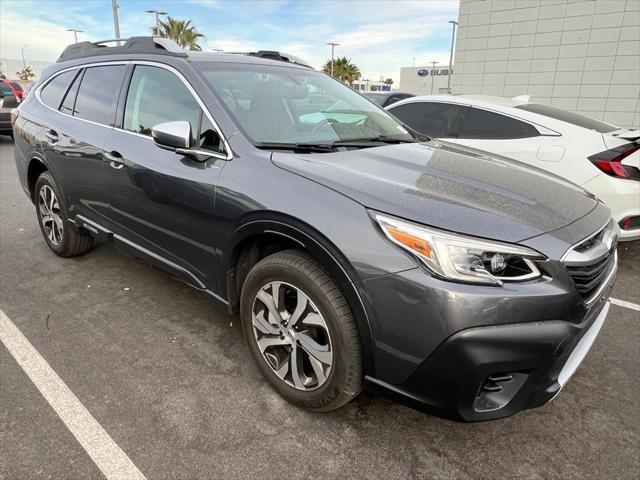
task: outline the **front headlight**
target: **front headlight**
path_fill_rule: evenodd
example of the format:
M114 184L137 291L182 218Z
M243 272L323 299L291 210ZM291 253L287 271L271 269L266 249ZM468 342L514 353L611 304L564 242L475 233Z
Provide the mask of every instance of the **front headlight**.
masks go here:
M505 282L513 282L529 280L540 277L541 273L534 261L546 259L540 253L526 247L480 239L454 234L392 218L384 215L376 214L375 218L387 238L392 242L420 259L428 269L438 276L451 280L484 284L501 285Z

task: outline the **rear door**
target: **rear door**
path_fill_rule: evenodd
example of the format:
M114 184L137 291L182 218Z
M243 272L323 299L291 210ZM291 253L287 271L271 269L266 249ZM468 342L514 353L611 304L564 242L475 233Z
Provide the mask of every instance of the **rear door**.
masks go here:
M131 77L122 106L122 116L116 129L112 132L105 147L105 168L103 188L109 204L107 225L121 242L164 267L185 281L199 288L212 287L214 269L212 239L215 232L213 220L215 187L226 156L223 143L217 130L183 77L173 70L158 65L137 64L132 67ZM172 121L189 121L191 128L191 146L211 153L197 158L189 157L159 148L151 139L151 130L155 125Z
M435 138L454 142L460 131L464 117L469 108L468 106L462 105L438 102L410 102L396 106L391 106L389 110L392 114L414 130L424 135Z
M123 80L126 66L122 64L110 64L76 69L61 73L45 85L39 93L40 99L49 108L44 112L43 129L40 134L43 151L51 169L64 194L71 218L79 214L98 222L103 213L105 205L102 186L102 172L103 168L102 149L113 127L119 91Z
M535 126L527 122L499 113L475 107L472 107L466 115L456 143L512 158L544 169L553 170L553 163L558 162L564 157L565 149L559 141L559 136L542 135Z

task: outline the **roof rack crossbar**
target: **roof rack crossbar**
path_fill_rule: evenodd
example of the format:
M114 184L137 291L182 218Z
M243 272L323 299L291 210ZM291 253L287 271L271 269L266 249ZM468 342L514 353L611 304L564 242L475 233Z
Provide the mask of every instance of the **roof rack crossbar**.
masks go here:
M256 52L229 52L225 51L221 53L228 54L254 56L259 58L263 58L273 60L286 62L291 63L309 68L313 68L312 66L300 58L290 54L283 52L268 50L260 50Z
M131 53L156 54L186 57L187 53L173 40L161 37L139 36L126 39L110 39L93 42L84 41L67 46L58 59L57 63L69 60L101 55L113 55ZM117 46L107 46L106 43L123 42L125 44Z
M108 39L92 42L94 45L101 45L107 43L121 42L125 42L129 39L127 38L122 38L118 39Z

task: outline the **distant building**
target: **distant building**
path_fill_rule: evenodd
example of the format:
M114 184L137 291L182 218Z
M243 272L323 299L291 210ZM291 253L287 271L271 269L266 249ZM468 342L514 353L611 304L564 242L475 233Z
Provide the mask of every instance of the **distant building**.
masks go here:
M379 91L390 91L392 86L385 83L382 81L357 80L352 83L351 87L355 90L360 92Z
M436 66L436 68L423 66L417 67L405 67L401 68L399 89L403 91L413 93L417 95L442 94L447 94L447 85L449 74L448 66L444 67Z
M6 79L14 80L18 79L17 72L22 70L24 67L23 61L15 59L1 58L0 61L0 72L8 78ZM53 63L54 62L38 61L31 60L25 63L31 66L36 76L32 80L37 80L45 67Z
M455 51L456 68L452 80L453 94L483 94L510 97L526 94L531 95L533 101L576 112L623 127L640 127L640 0L588 0L543 2L526 0L460 0L459 25Z

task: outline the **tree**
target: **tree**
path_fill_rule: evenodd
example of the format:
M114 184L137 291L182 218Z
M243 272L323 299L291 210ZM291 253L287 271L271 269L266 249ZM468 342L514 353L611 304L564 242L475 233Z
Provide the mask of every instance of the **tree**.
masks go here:
M352 86L352 82L361 78L361 73L358 67L345 57L341 57L334 60L333 69L333 76L345 83ZM331 75L331 59L323 65L323 72Z
M23 81L27 81L36 76L35 75L31 66L26 66L21 70L17 72L18 78Z
M166 22L160 20L160 27L159 32L157 27L152 27L152 34L158 36L172 39L182 47L189 50L197 51L201 51L202 49L198 43L198 40L204 38L204 35L198 32L190 20L177 20L171 17L168 17Z
M393 80L394 79L388 78L385 81L384 79L384 83L390 86L394 83Z

